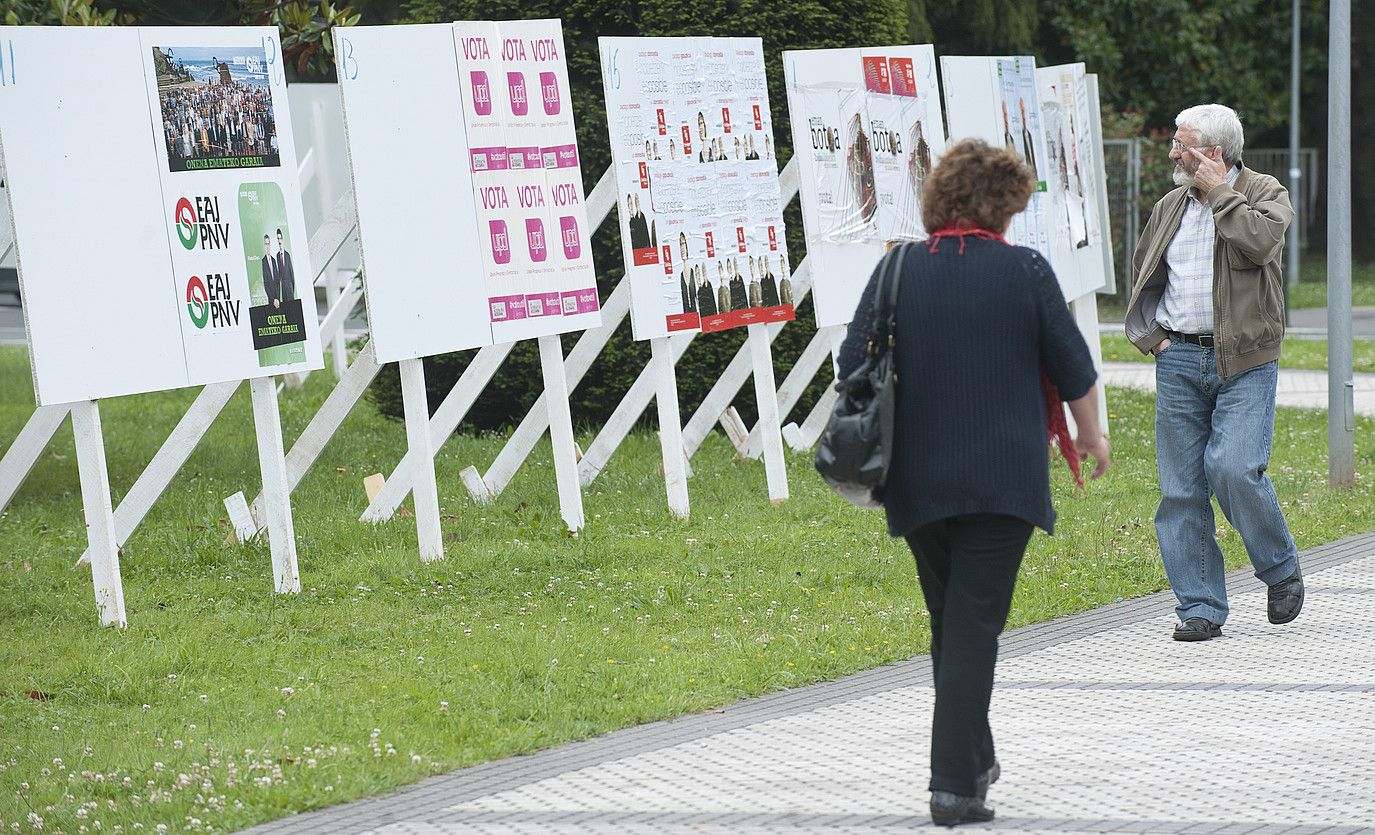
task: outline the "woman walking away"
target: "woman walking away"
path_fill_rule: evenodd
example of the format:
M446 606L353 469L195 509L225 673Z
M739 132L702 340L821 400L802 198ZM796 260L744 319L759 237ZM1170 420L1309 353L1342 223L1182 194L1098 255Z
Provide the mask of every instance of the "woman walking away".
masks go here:
M950 147L925 183L922 212L930 240L905 245L895 313L894 346L898 383L892 460L883 497L890 536L904 536L912 550L930 616L935 698L931 748L930 810L934 823L945 825L992 820L994 813L985 796L1000 772L987 720L1000 634L1005 625L1019 567L1034 526L1051 533L1055 516L1050 500L1048 438L1056 438L1077 480L1080 456L1066 428L1060 397L1065 397L1079 430L1078 449L1096 460L1095 479L1109 466L1109 445L1100 428L1093 362L1048 263L1035 250L1007 244L1003 237L1012 217L1025 208L1036 182L1018 154L966 139ZM842 380L862 363L873 324L875 284L899 252L895 249L880 263L860 301L839 357Z

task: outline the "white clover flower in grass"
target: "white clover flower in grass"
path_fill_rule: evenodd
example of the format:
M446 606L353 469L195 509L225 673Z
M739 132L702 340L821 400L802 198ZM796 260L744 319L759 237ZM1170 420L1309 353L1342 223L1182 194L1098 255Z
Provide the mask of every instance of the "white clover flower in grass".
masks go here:
M287 715L285 709L278 709L276 714L279 719L285 719Z
M290 698L294 693L294 689L291 687L282 687L281 690L281 694L283 697Z

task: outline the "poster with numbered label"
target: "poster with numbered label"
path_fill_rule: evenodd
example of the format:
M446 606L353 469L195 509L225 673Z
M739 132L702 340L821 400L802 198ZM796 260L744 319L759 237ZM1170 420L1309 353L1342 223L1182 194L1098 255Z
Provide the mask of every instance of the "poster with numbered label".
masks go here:
M453 149L465 147L463 110L458 91L457 61L451 23L426 25L350 27L335 31L335 50L358 223L371 342L379 362L394 362L492 344L483 266L476 254L481 248L469 156ZM435 95L436 83L446 78L450 95Z
M625 265L632 292L632 322L635 339L648 339L682 331L715 331L755 323L791 320L795 315L761 40L750 38L600 38L600 45Z
M588 235L580 162L570 105L561 24L555 20L356 27L336 31L336 53L354 183L369 308L379 360L403 359L599 326L600 310Z
M452 26L463 118L488 298L487 309L494 339L499 342L597 327L600 317L581 170L570 96L564 44L560 20L459 22Z
M920 205L925 181L945 142L933 47L927 45L784 52L784 67L795 152L799 167L802 210L812 268L816 315L820 327L848 323L873 269L892 242L925 238Z
M1025 210L1014 217L1007 233L1009 242L1037 249L1053 264L1051 199L1048 193L1048 164L1034 61L1030 56L1004 57L942 56L941 61L943 91L951 137L977 137L997 147L1004 147L1018 154L1034 173L1038 184Z
M122 28L0 27L5 83L0 84L0 141L5 159L36 393L40 404L61 403L319 368L322 363L285 81L275 28Z
M1103 268L1103 234L1098 205L1102 166L1101 149L1092 139L1092 126L1097 103L1090 91L1083 63L1037 68L1036 75L1041 102L1048 162L1051 227L1056 234L1053 263L1069 298L1076 298L1106 286L1109 280Z

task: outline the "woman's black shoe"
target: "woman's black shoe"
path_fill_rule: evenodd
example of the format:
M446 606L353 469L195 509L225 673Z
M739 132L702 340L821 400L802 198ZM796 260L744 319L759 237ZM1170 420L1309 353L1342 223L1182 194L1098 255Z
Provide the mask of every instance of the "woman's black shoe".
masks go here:
M937 825L948 826L974 822L987 822L994 819L994 809L980 797L962 797L946 791L935 791L931 793L930 812L933 823Z
M989 786L998 781L1001 773L1000 765L995 757L993 765L986 771L980 775L976 783L977 796L981 801L986 798Z

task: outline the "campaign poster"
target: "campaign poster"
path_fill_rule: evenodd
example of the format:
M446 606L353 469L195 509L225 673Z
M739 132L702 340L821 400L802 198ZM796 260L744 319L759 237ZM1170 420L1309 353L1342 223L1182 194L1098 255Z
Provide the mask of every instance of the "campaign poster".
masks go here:
M208 46L191 44L178 46L156 45L152 47L153 70L157 79L158 109L170 171L240 168L277 167L281 161L266 50L264 44Z
M453 26L467 138L493 337L499 342L588 328L601 324L587 218L561 25L558 20L458 22Z
M252 377L322 367L317 310L298 180L285 81L276 33L274 29L143 28L141 32L148 97L160 159L158 175L162 188L174 274L171 289L179 308L188 375L193 383Z
M249 278L249 314L253 344L262 366L272 366L304 361L305 355L305 338L304 312L292 256L293 248L283 195L276 183L244 183L238 190L238 215L243 231L245 271Z
M1037 90L1034 58L1023 56L996 59L998 103L1002 122L1002 144L1019 155L1033 172L1037 185L1026 210L1014 217L1008 233L1012 242L1034 248L1045 254L1051 252L1051 210L1048 183L1049 169L1040 112L1040 97Z
M921 207L925 183L946 142L932 47L928 45L785 52L784 63L794 142L800 169L800 189L818 324L825 326L848 323L874 267L892 242L925 238Z
M776 272L771 286L763 262L771 231L775 242L785 241L761 41L752 38L601 38L600 43L625 264L632 291L632 321L635 339L649 339L681 331L708 331L794 318L793 305L783 303Z

